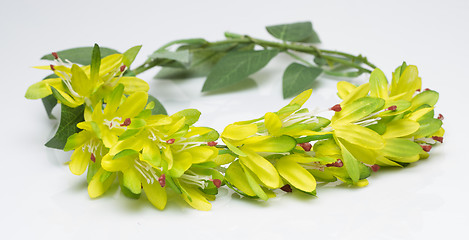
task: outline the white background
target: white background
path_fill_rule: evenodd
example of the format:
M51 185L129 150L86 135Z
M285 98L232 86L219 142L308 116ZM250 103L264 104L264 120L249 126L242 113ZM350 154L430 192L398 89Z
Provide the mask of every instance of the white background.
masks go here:
M469 1L252 1L51 1L2 1L0 5L1 126L0 205L0 239L183 239L290 239L296 237L316 239L458 239L465 235L469 219L467 174L469 158L467 152L468 85ZM434 148L429 159L399 170L383 170L369 178L370 186L360 189L338 186L328 186L318 189L318 198L297 194L282 195L265 202L240 199L224 188L209 213L193 210L178 198L171 198L166 210L160 212L143 199L137 200L127 199L115 188L99 199L90 200L87 193L85 177L72 175L65 164L69 155L48 149L43 145L53 134L58 122L48 120L40 101L25 100L24 94L28 86L40 80L48 73L29 67L46 63L37 59L49 52L96 43L123 51L137 44L144 44L136 63L142 63L147 55L166 42L181 38L201 37L211 40L222 40L224 31L249 34L255 37L271 39L264 29L266 25L311 20L323 43L321 47L365 55L388 75L404 60L419 67L424 86L441 92L436 112L445 114L445 143ZM158 97L171 113L190 107L200 109L203 114L198 125L210 125L221 131L229 123L258 116L268 111L274 111L289 101L281 98L281 79L283 71L292 59L281 55L255 76L256 86L222 94L199 94L204 79L180 81L153 80L156 69L139 76L150 83L150 92ZM314 94L306 106L328 108L340 100L335 96L335 80L322 78L314 87ZM356 81L363 82L364 76Z

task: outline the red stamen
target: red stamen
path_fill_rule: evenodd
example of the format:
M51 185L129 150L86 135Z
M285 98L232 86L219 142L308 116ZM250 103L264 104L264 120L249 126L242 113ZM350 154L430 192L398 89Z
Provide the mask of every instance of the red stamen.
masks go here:
M389 107L386 109L390 111L395 111L397 108L397 106L395 105L393 105Z
M329 109L336 112L340 112L342 109L340 104L338 104L334 105L334 106Z
M52 71L55 71L55 69L54 65L51 64L50 67Z
M432 89L426 88L425 87L424 91L428 91Z
M308 142L304 143L302 143L298 144L296 144L304 149L304 151L309 152L311 150L312 146L312 144Z
M419 92L422 90L420 89L415 90L418 92Z
M126 65L122 65L120 68L120 71L123 72L125 71Z
M166 179L165 174L163 174L158 178L158 182L159 182L161 187L165 187L166 183Z
M341 159L337 159L337 161L333 163L327 164L326 163L326 167L343 167L343 163Z
M56 52L52 52L53 57L56 59L58 59L58 54Z
M441 114L439 114L438 117L439 120L443 121L444 120L444 116Z
M286 192L292 192L292 189L290 185L288 184L285 185L280 188L280 189Z
M336 167L343 167L343 163L341 159L337 159L336 163L335 164Z
M119 125L122 126L129 126L131 123L131 119L130 118L126 118L122 124Z
M432 136L432 139L441 143L443 143L443 137L436 136Z
M96 158L94 154L92 152L90 158L92 162L96 162Z
M217 188L220 188L221 187L221 183L222 183L220 179L210 179L210 181L212 181Z
M212 142L207 142L208 147L209 146L213 146L212 147L217 145L218 143L214 141L210 141Z
M430 152L430 151L432 147L431 145L421 145L422 149L426 152Z
M170 139L166 141L166 143L171 144L173 144L175 141L175 139Z
M373 172L377 172L380 168L380 166L376 164L374 165L373 165L370 167Z

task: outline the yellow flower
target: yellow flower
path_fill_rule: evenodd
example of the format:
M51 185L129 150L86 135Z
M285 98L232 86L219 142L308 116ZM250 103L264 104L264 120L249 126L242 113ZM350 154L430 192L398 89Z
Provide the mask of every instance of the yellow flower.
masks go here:
M147 83L139 78L123 76L126 67L123 63L125 58L123 54L113 54L97 61L92 61L91 65L81 67L75 64L63 60L55 54L55 65L35 67L39 69L52 70L56 77L43 80L34 84L29 87L25 95L26 99L38 99L46 97L52 94L61 103L73 108L83 104L91 107L108 94L119 84L124 84L124 94L129 94L140 91L148 91L149 87Z

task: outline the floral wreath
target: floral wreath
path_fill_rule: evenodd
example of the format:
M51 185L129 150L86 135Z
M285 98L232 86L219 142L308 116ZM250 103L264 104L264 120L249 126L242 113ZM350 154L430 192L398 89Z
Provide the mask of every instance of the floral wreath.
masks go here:
M138 198L143 194L157 209L165 209L168 191L176 192L192 207L199 210L210 210L219 188L225 186L246 197L267 200L275 196L275 190L280 189L286 192L298 191L315 196L317 182L341 182L354 186L362 187L368 184L367 178L382 167L402 167L428 157L432 146L443 141L442 114L435 117L434 108L439 96L438 92L428 89L422 90L422 83L416 66L404 63L396 68L389 84L384 73L361 55L356 56L342 52L319 49L314 45L320 41L309 22L267 26L269 33L284 42L272 42L226 32L226 40L211 43L203 39L188 39L173 41L156 50L144 64L131 71L130 67L141 46L134 47L121 54L112 49L99 47L70 49L46 55L43 59L54 60L53 64L35 68L52 70L53 74L28 87L25 98L42 100L50 119L55 105L61 104L60 123L56 134L45 146L73 152L69 164L70 171L77 176L87 172L88 192L91 198L101 197L113 184L119 184L122 194L131 198ZM178 73L190 77L204 71L207 76L203 91L211 91L239 82L263 67L281 51L299 61L288 66L283 77L284 97L297 96L276 112L268 112L256 119L232 123L225 127L221 134L212 128L194 126L201 113L195 109L185 109L169 116L159 101L148 93L149 84L135 75L157 66L162 66L159 76L167 77ZM370 73L369 82L358 86L343 80L337 83L337 94L343 101L325 110L335 112L331 119L319 116L323 111L311 111L302 107L312 93L309 83L322 74L352 78L363 73ZM314 61L308 62L294 52L314 55ZM179 46L174 52L169 49L174 46Z

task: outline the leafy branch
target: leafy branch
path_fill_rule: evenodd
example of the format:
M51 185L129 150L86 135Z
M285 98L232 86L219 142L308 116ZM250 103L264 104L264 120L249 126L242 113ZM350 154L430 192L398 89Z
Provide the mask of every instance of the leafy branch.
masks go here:
M250 75L260 70L265 66L279 53L285 53L300 63L294 62L287 67L283 76L283 94L285 98L293 96L311 87L312 83L322 74L338 77L356 77L364 73L370 73L376 66L365 57L361 55L355 55L343 52L318 48L317 45L320 41L310 22L301 22L297 23L269 26L265 28L272 36L282 41L271 41L255 38L250 36L227 32L225 34L225 40L211 42L200 38L185 39L173 41L164 45L153 53L146 62L133 70L134 74L139 74L157 66L163 67L155 78L184 78L208 76L202 89L203 92L213 91L228 87L247 79ZM297 53L312 55L312 60L304 59ZM176 47L173 52L169 49Z

